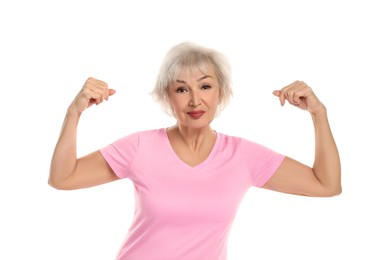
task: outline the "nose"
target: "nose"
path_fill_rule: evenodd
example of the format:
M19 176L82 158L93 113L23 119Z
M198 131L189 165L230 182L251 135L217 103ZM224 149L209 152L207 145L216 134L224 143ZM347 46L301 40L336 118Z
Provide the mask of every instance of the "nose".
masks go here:
M189 105L193 107L196 107L200 105L201 103L201 99L200 95L196 91L192 91L190 97Z

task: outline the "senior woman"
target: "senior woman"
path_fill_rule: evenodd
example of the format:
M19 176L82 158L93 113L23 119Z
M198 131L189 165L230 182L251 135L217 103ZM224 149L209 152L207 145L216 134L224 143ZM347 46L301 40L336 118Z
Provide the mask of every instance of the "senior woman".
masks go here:
M76 154L76 130L82 112L93 104L98 105L115 93L104 81L89 77L80 91L68 108L61 132L52 157L49 179L49 184L55 188L65 190L80 189L98 185L125 178L132 180L135 188L135 213L133 222L115 259L155 259L227 259L227 242L230 229L241 200L249 188L253 186L291 194L322 197L338 195L341 191L341 170L338 150L331 132L326 109L307 84L299 80L273 93L283 106L286 102L310 112L315 130L315 158L312 168L293 159L247 139L228 135L213 130L210 124L226 105L232 95L229 64L224 55L212 49L186 42L174 46L167 54L163 62L152 94L177 121L173 126L132 133L100 149L80 158Z

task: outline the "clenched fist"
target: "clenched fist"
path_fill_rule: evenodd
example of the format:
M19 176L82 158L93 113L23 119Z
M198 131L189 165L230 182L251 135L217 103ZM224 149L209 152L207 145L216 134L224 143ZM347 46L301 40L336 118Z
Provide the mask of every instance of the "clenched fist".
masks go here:
M305 82L301 81L296 81L279 90L273 91L273 94L278 97L279 97L280 103L283 107L287 99L290 104L300 108L308 111L312 114L317 114L325 109L324 105L322 104L313 91Z
M116 91L108 87L108 84L100 80L91 77L87 79L82 88L73 101L69 108L69 109L73 111L81 114L85 110L94 104L98 105L105 100L107 101L109 97L113 95Z

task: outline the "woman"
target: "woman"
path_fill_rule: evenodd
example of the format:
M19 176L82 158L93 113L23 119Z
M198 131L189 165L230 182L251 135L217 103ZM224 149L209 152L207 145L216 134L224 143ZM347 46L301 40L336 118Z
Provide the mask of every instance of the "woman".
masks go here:
M49 184L55 188L67 190L78 189L94 186L129 177L134 183L136 200L134 221L116 259L226 259L228 234L240 202L248 189L253 186L291 194L322 197L341 194L341 172L338 151L330 129L326 109L307 84L300 80L272 93L279 98L282 107L286 102L310 112L315 130L315 163L310 167L261 145L242 138L227 135L214 131L210 124L228 102L231 95L230 68L223 55L213 50L189 43L182 43L172 48L168 53L161 67L153 94L166 111L177 119L177 123L170 127L132 133L101 149L80 158L76 157L76 133L78 122L83 111L93 105L98 105L115 93L106 83L94 78L87 79L83 87L68 108L62 130L52 158L49 180Z

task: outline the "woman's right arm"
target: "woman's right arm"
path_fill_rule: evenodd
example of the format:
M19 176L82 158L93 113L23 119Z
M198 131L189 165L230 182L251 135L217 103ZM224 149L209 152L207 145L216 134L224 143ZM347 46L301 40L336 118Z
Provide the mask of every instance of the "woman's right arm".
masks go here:
M58 140L53 153L50 168L50 172L48 182L51 186L57 189L68 190L86 188L117 180L118 178L103 157L99 150L77 159L76 145L77 141L77 128L79 120L83 111L93 105L97 105L108 99L108 97L114 94L115 90L109 88L105 82L92 78L88 78L81 90L68 108Z

